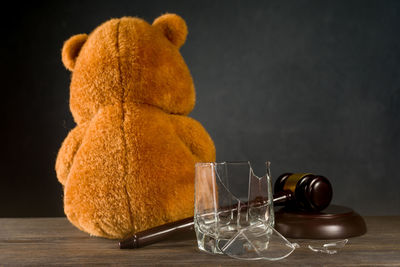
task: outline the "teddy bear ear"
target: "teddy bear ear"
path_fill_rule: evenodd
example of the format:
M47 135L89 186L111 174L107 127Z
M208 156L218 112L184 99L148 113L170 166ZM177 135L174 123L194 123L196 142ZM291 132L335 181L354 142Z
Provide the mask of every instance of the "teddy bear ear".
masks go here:
M73 71L75 65L76 59L77 58L82 47L86 41L89 35L85 34L79 34L71 37L66 41L65 42L62 49L62 61L64 65L68 70Z
M153 25L153 26L157 27L161 30L168 40L172 42L173 44L179 48L184 44L188 33L187 26L184 20L179 16L175 14L165 14L161 16L154 20Z

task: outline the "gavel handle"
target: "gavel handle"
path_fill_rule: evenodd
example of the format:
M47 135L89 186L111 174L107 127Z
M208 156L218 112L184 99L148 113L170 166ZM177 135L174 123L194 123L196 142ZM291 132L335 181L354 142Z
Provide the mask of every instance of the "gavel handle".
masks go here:
M149 229L139 232L119 242L119 249L130 249L139 248L168 238L174 235L175 233L180 232L187 230L193 230L194 226L194 217L190 217L178 221L172 222ZM284 191L274 195L274 200L273 198L274 205L282 205L289 200L293 199L291 191Z
M178 221L172 222L149 229L139 232L130 237L127 238L119 242L119 249L131 249L138 248L149 245L168 238L179 232L187 230L194 230L194 217L190 217Z
M273 198L273 202L275 206L281 206L286 204L286 203L294 200L294 197L292 192L288 190L287 190L274 194Z

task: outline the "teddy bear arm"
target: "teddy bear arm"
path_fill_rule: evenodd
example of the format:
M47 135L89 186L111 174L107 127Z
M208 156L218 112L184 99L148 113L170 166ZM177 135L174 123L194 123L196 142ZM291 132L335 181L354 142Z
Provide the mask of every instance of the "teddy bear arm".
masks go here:
M57 156L55 170L56 168L57 177L59 181L64 186L69 174L75 155L79 148L82 142L85 133L87 128L87 123L84 124L79 125L69 132L69 133L62 144Z
M197 160L204 162L214 162L216 155L214 143L209 135L202 125L197 121L189 117L177 115L172 115L172 122L175 128L176 132L180 138L192 152L196 156Z

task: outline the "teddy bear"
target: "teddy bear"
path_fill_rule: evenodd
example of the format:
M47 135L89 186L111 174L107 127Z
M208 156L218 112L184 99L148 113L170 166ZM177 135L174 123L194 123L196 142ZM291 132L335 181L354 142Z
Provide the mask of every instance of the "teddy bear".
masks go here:
M208 133L199 122L187 116L195 106L195 90L191 74L179 50L184 43L188 33L185 21L177 14L163 14L151 24L137 17L125 17L110 20L97 27L92 33L74 35L64 43L62 50L62 61L66 68L71 71L70 96L70 109L76 124L63 142L56 159L56 171L58 180L63 185L64 211L71 224L92 235L113 239L124 238L131 234L170 222L193 216L194 188L194 170L196 162L215 162L215 147Z

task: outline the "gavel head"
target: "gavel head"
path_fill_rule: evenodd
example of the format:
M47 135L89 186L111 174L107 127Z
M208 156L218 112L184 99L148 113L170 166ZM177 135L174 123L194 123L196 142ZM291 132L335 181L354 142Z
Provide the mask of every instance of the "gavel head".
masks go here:
M275 194L276 193L284 191L291 195L291 200L286 205L287 207L307 211L321 211L329 205L332 199L332 187L329 181L326 177L320 175L306 174L300 174L284 173L277 180L274 187Z

